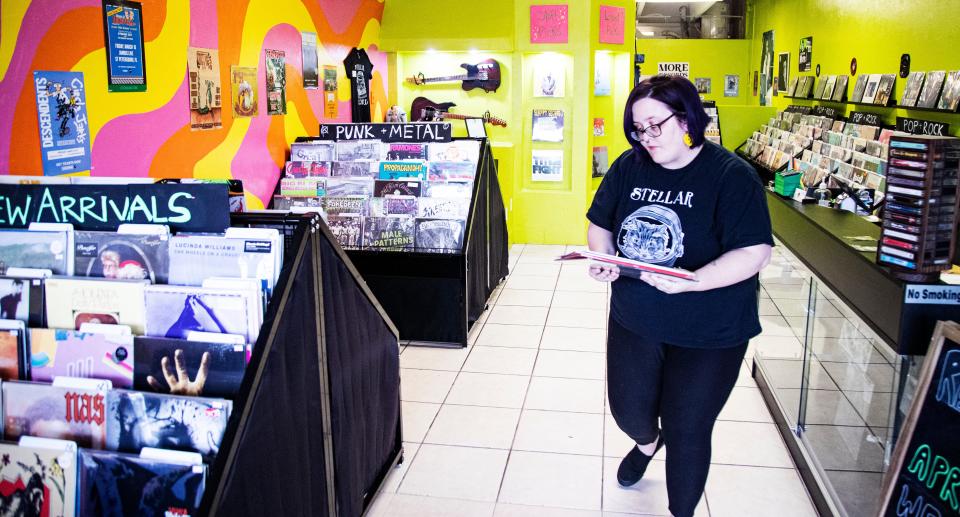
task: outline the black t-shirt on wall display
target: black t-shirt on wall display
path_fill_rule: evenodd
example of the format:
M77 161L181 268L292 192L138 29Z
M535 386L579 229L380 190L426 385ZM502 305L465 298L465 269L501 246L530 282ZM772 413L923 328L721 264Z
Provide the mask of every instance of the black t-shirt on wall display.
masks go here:
M587 216L593 224L612 232L618 255L644 262L696 271L730 250L761 244L773 245L771 224L762 183L750 165L707 140L697 157L685 167L674 170L665 169L646 157L640 157L632 150L625 152L612 165L597 191ZM758 275L723 288L706 291L666 294L639 280L622 276L612 284L611 315L619 324L648 339L686 347L715 348L739 345L760 333L757 293Z
M371 122L369 82L372 78L373 65L364 49L358 49L354 47L343 61L347 75L351 83L351 106L352 122Z

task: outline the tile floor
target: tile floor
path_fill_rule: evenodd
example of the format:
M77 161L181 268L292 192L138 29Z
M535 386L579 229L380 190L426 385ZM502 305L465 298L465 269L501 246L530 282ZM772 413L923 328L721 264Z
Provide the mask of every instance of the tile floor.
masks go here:
M632 445L610 417L605 395L605 330L608 305L608 287L587 277L584 264L556 264L553 259L569 249L564 246L515 245L511 249L511 275L490 299L490 308L473 328L467 349L402 348L401 357L405 463L392 471L371 510L372 516L594 517L640 515L669 515L662 453L653 461L643 481L628 489L620 488L614 477L620 459ZM751 376L746 359L738 383L714 430L713 466L697 516L816 516L814 510L782 440ZM795 302L766 299L763 305L770 318L764 321L765 333L749 351L773 349L791 353L799 346L788 317L804 314ZM781 300L799 299L793 289L805 279L773 265L763 272L765 279L788 295Z

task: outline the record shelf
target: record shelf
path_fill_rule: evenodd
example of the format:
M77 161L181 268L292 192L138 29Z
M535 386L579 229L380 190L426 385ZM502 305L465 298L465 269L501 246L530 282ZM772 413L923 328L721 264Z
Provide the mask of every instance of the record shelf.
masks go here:
M391 468L402 460L398 334L392 323L319 216L266 213L233 214L232 226L275 227L285 236L287 250L284 267L270 304L218 455L208 477L200 514L213 516L288 515L359 516L367 510Z

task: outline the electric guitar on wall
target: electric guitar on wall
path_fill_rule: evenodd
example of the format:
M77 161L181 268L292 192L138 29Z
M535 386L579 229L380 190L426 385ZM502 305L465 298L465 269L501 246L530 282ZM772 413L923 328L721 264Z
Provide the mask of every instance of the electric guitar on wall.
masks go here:
M467 119L480 119L496 126L506 127L507 123L503 120L499 118L491 116L489 111L485 112L482 116L475 116L451 113L447 111L456 105L452 102L440 103L436 103L423 97L417 97L412 103L410 114L410 118L411 122L423 121L424 122L454 119L462 120Z
M466 74L427 78L421 73L406 79L412 84L421 85L436 82L448 82L461 81L463 90L469 91L476 88L480 88L487 92L496 91L499 87L501 82L500 65L495 59L488 59L473 65L465 63L459 65L466 70Z

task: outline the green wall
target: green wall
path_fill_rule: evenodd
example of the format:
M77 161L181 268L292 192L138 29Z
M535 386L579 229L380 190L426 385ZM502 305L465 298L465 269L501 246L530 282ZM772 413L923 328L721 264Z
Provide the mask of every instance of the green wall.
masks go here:
M749 0L748 19L752 32L752 45L750 51L750 73L759 69L762 32L774 29L775 53L790 52L791 78L798 76L797 61L800 38L813 36L812 71L803 75L813 74L818 63L821 67L821 75L850 74L850 60L856 56L859 74L898 73L901 54L911 54L911 71L950 70L960 69L960 55L956 51L960 43L960 34L956 22L959 2L952 0ZM949 122L953 133L958 134L960 119L956 114L941 114L928 112L856 107L860 111L872 111L883 114L887 123L893 124L897 115ZM810 102L774 97L773 104L780 109L791 103ZM894 93L898 100L901 95L905 81L898 77ZM851 77L849 93L855 81ZM751 96L752 103L758 103L758 99Z
M690 62L690 81L703 77L710 78L712 82L712 91L708 94L703 94L703 99L716 101L718 105L742 105L748 103L752 92L752 77L749 78L751 40L637 39L637 53L644 54L645 63L641 65L641 75L653 75L657 73L657 63L662 62ZM724 97L724 77L727 73L740 76L739 97Z

